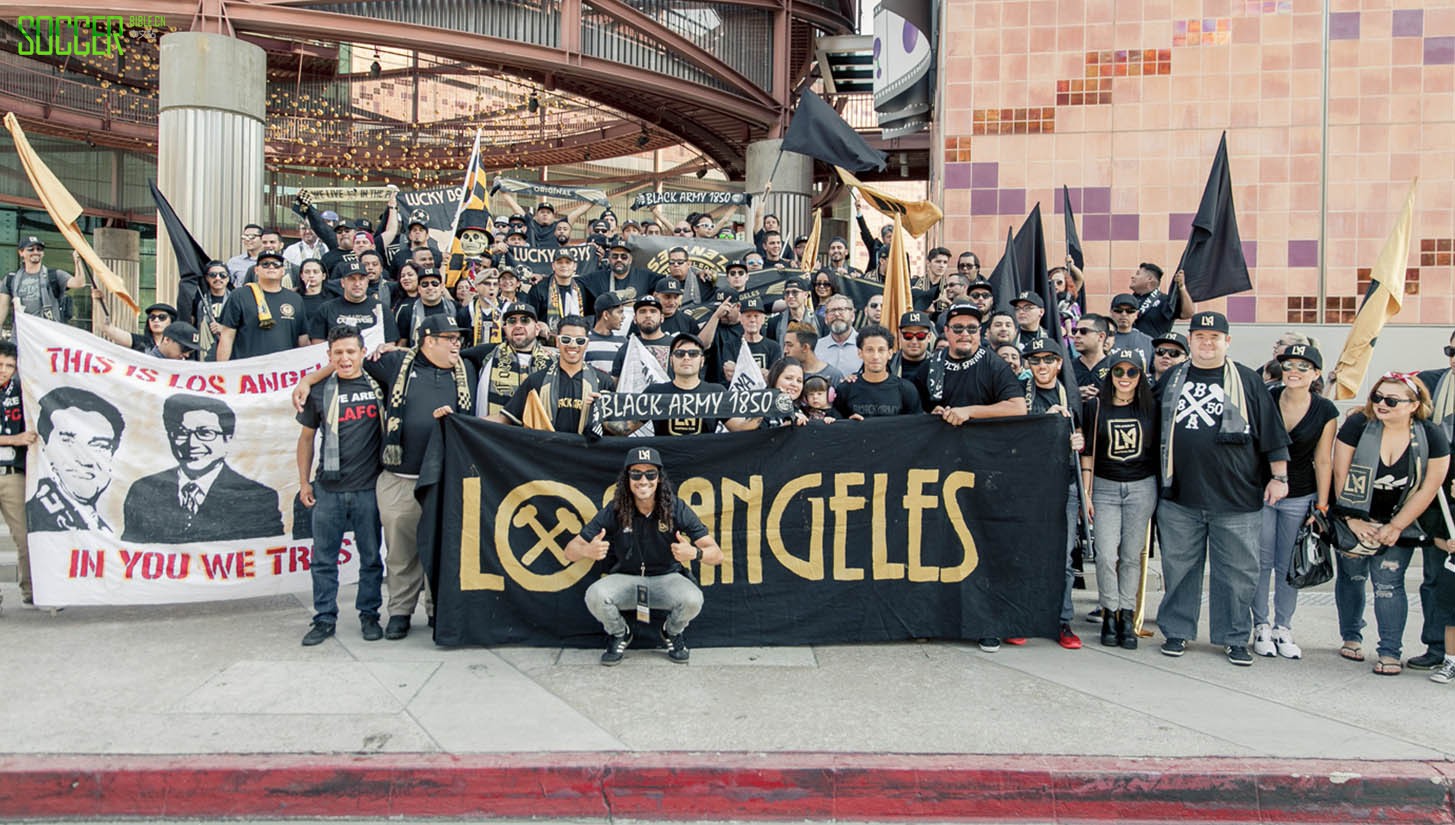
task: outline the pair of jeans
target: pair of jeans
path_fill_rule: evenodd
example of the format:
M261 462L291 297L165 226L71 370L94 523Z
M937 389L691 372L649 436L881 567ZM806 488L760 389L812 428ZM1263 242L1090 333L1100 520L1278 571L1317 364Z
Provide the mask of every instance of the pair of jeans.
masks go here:
M1158 626L1167 638L1189 640L1196 639L1202 591L1203 571L1205 563L1209 572L1209 619L1210 641L1223 645L1247 645L1251 630L1251 608L1259 564L1258 539L1262 516L1261 512L1218 512L1189 508L1165 499L1159 504L1157 512L1165 591L1157 616Z
M637 585L646 584L648 591L649 608L670 612L663 626L668 634L678 635L700 613L704 601L702 591L692 580L679 573L651 576L638 576L614 573L602 577L588 588L585 595L586 606L593 617L600 621L609 635L618 636L626 633L628 626L622 615L623 610L635 610Z
M1342 641L1362 643L1367 582L1372 582L1374 593L1374 611L1379 637L1377 652L1379 656L1397 659L1402 655L1402 640L1408 616L1408 599L1405 587L1405 574L1413 554L1413 548L1394 546L1377 555L1352 557L1336 552L1335 599Z
M1260 564L1252 608L1253 624L1269 624L1268 613L1271 576L1274 606L1272 625L1288 628L1297 605L1298 589L1286 583L1286 575L1290 565L1296 535L1308 517L1310 505L1317 499L1317 493L1293 498L1285 498L1273 506L1264 505L1262 512L1262 524L1260 534Z
M1104 610L1134 610L1140 578L1141 554L1146 545L1150 523L1158 503L1157 480L1154 475L1137 481L1123 482L1095 477L1091 498L1095 509L1094 523L1095 527L1096 567L1099 606Z
M1444 641L1444 629L1455 624L1455 611L1441 605L1437 596L1437 580L1449 554L1437 547L1422 548L1423 577L1419 591L1423 620L1422 624L1421 639L1429 652L1444 656L1447 652ZM1438 503L1432 506L1438 508Z
M381 530L375 490L331 492L318 485L314 485L315 502L312 512L313 547L310 565L316 622L336 624L338 615L337 596L339 587L338 564L343 536L347 532L354 534L353 549L359 560L359 579L355 605L361 619L378 619L382 600L383 567L380 552Z
M1073 482L1069 487L1066 510L1067 536L1065 558L1065 582L1060 620L1064 624L1070 624L1075 618L1072 596L1076 574L1073 564L1073 554L1076 543L1081 505L1079 495L1079 485Z

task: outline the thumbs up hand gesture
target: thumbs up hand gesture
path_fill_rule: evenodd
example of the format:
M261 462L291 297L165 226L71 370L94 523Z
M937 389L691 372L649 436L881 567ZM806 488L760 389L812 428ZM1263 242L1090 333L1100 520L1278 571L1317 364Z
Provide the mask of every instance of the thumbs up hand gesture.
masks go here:
M680 531L674 531L675 540L671 546L672 553L678 562L685 564L696 560L698 556L698 551L696 547L684 537Z
M587 545L585 553L586 556L595 560L599 560L604 559L608 552L610 547L609 542L605 539L606 532L603 528Z

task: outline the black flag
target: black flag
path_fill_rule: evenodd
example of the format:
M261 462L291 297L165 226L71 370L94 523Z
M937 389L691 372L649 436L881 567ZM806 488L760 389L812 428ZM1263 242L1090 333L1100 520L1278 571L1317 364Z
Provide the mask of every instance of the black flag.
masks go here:
M1018 291L1033 291L1045 298L1047 294L1041 285L1049 283L1045 238L1038 202L1014 237ZM1047 301L1046 306L1046 317L1053 316L1055 309L1055 301ZM1049 294L1054 298L1055 293L1053 288Z
M1008 226L1005 251L989 277L997 308L1009 308L1010 302L1020 289L1017 271L1013 231Z
M1084 256L1080 239L1077 230L1072 205L1070 200L1068 187L1063 185L1064 218L1065 228L1065 238L1067 254L1072 260L1077 268L1085 271Z
M782 141L781 149L807 155L828 164L855 172L886 169L888 156L869 145L837 112L813 92L806 89L800 96L798 105Z
M154 180L149 180L149 186L161 220L166 230L179 267L179 277L183 280L189 279L200 282L205 274L205 266L210 257L181 221L165 197L158 188Z
M1227 150L1226 137L1223 133L1180 266L1185 274L1185 285L1191 297L1198 302L1249 290L1252 286L1236 222Z

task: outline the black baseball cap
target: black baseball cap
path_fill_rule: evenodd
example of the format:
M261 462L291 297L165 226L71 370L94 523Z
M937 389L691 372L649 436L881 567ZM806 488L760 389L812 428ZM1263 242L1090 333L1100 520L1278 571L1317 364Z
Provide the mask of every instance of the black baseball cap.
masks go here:
M701 339L697 335L686 332L680 332L673 336L669 347L669 351L676 349L678 344L684 341L695 344L705 352L707 348Z
M918 310L914 310L903 313L899 320L899 327L902 328L907 326L916 327L922 327L928 329L932 329L934 325L928 314Z
M947 323L957 317L967 315L972 316L978 321L983 320L983 314L980 308L974 305L968 304L957 304L953 305L946 310L945 319Z
M656 308L660 310L662 309L661 301L653 294L645 294L636 299L633 306L634 310L646 307Z
M1181 334L1174 331L1170 331L1162 336L1153 338L1152 342L1154 346L1165 343L1169 343L1174 344L1182 348L1185 352L1190 351L1186 337Z
M173 321L163 332L163 336L174 341L188 351L195 352L200 350L200 334L194 326L185 322Z
M1224 314L1216 312L1202 312L1194 314L1189 327L1189 332L1204 331L1212 331L1227 334L1231 333L1229 323Z
M576 259L569 251L564 248L558 249L553 257L553 262L564 259L573 261Z
M34 247L45 249L45 244L36 236L29 236L21 242L18 249L23 250Z
M350 267L344 271L340 277L341 280L356 276L368 278L368 274L361 268L355 265Z
M452 313L439 313L426 316L421 323L419 329L421 336L436 336L447 333L458 333L462 331Z
M993 294L994 290L989 280L981 276L977 276L970 284L967 290L967 294L973 292L982 290Z
M502 316L502 320L517 315L523 315L528 316L533 320L537 319L536 311L532 305L522 302L515 302Z
M554 214L555 212L553 205L547 202L540 202L535 208L534 212L548 211Z
M1135 308L1140 308L1140 301L1133 295L1129 293L1123 293L1115 296L1112 300L1109 306L1113 309L1119 306L1131 306Z
M619 236L607 246L608 251L613 251L619 249L625 250L630 252L631 248L623 237Z
M639 464L649 464L660 468L664 467L660 454L657 449L650 447L634 447L628 451L624 461L624 468Z
M744 261L740 260L735 260L727 264L724 271L726 272L735 269L741 269L745 272L749 270Z
M720 286L712 293L711 300L715 302L736 301L739 299L740 295L738 291L730 286Z
M143 315L149 315L154 311L159 311L164 312L174 319L178 316L178 311L172 306L168 304L160 302L147 306L143 312Z
M621 306L623 300L614 292L608 291L596 296L593 306L595 313L599 314Z
M655 285L653 291L660 294L683 294L682 282L672 277L665 277L658 280Z
M1027 344L1023 351L1023 355L1044 354L1050 354L1060 357L1064 357L1062 348L1055 340L1049 337L1043 335L1037 337Z
M1113 350L1107 358L1107 366L1112 367L1119 363L1129 363L1144 371L1146 366L1141 350L1126 348L1119 348Z
M746 314L750 312L767 313L763 302L760 296L754 295L740 301L740 314Z
M1277 356L1277 360L1281 363L1287 360L1294 359L1304 360L1313 364L1316 369L1322 370L1322 359L1320 351L1312 345L1300 344L1294 344Z
M286 265L286 260L281 253L271 250L265 250L258 253L255 260L255 264L268 259L276 260Z
M783 284L783 290L793 289L797 289L801 291L808 291L808 284L806 280L799 276L793 276L786 279Z
M1010 303L1012 307L1019 303L1030 303L1040 308L1044 309L1044 302L1040 295L1031 291L1025 291L1018 294L1012 299Z
M444 278L441 272L435 268L427 267L419 271L417 278L417 283L421 283L427 279L435 279L443 283Z

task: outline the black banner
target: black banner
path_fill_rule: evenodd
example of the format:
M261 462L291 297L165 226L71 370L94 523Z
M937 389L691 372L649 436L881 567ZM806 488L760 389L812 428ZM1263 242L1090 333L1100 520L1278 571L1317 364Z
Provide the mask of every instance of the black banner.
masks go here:
M592 423L610 420L639 420L643 421L690 418L724 419L738 417L755 418L767 415L775 417L786 415L793 410L793 401L776 390L735 390L728 392L700 393L603 393L597 399L591 411Z
M502 190L512 194L522 194L540 197L584 201L606 208L610 208L610 202L606 195L599 190L587 188L563 186L539 182L526 181L497 177L491 189L492 193ZM522 208L533 209L533 206L525 205Z
M721 567L693 566L707 604L687 633L693 646L788 645L900 640L912 638L1051 637L1057 633L1065 570L1065 510L1070 453L1064 449L1070 426L1061 415L982 421L956 429L931 416L908 416L820 426L698 436L586 441L581 436L506 427L465 416L446 416L426 458L418 485L423 508L418 541L436 604L438 644L598 646L605 634L583 605L584 591L601 572L592 561L565 564L563 547L609 498L628 448L658 447L678 494L700 515L726 556Z
M670 249L678 247L685 248L693 269L715 273L724 272L728 264L735 260L739 260L754 249L753 243L721 239L685 238L674 236L650 236L638 235L626 241L633 254L633 267L649 270L660 277L668 273L667 259Z
M751 200L751 194L736 192L668 190L661 192L648 191L638 194L631 202L630 209L635 210L661 205L704 205L719 206L731 204L740 206L748 204Z
M552 272L552 263L557 253L564 249L578 264L578 274L584 274L594 263L597 249L591 244L577 244L563 247L537 247L528 245L510 246L507 254L509 263L519 273L523 271L542 276L549 276Z

